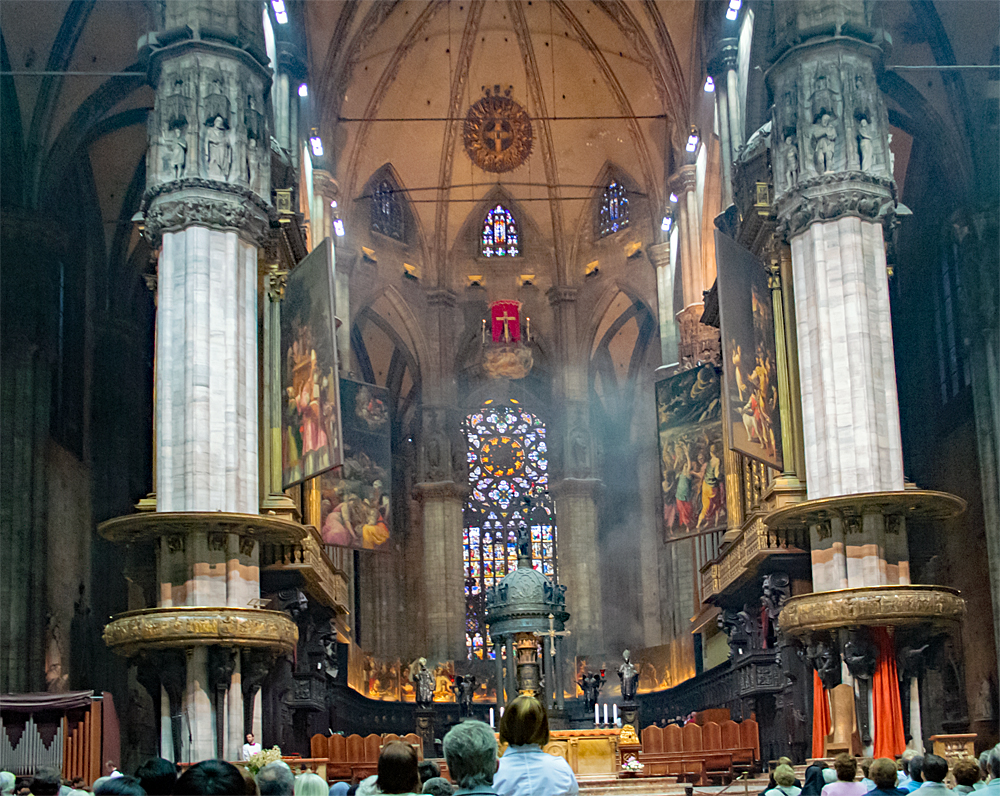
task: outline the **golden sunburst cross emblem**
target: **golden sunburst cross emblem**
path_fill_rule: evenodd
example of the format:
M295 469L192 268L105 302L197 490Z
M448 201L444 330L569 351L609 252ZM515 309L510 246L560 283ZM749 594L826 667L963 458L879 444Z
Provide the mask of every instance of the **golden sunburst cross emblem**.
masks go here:
M501 93L500 84L492 88L484 87L485 96L469 108L464 127L464 146L471 160L484 171L495 173L511 171L521 165L531 153L533 138L531 122L527 112L510 97L512 86Z

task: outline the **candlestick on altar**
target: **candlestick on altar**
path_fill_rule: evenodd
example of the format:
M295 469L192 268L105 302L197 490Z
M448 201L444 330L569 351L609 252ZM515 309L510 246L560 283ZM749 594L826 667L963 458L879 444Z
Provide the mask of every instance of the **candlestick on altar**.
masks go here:
M616 703L612 705L613 711L613 724L617 726L618 722L618 711Z
M604 720L603 722L606 726L608 723L608 704L604 702L603 709L603 718Z
M599 718L599 705L595 704L594 709L594 722L596 726L600 724Z
M530 317L526 317L526 338L529 343L531 339L530 328Z
M485 345L486 341L486 330L487 324L486 319L482 319L482 344Z
M489 710L489 723L491 728L495 728L495 719L494 708L491 707Z

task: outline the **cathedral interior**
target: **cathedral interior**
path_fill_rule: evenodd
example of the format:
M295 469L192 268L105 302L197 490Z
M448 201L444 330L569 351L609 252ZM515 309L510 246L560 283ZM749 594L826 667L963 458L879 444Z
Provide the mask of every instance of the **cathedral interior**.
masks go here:
M175 761L238 756L245 733L309 758L314 735L443 732L463 714L487 720L518 690L544 695L556 725L569 731L599 724L601 704L647 728L702 710L758 722L762 759L822 757L844 722L857 724L856 753L930 748L932 736L973 733L976 753L997 744L1000 603L1000 5L984 0L4 0L0 5L0 259L0 694L95 694L115 713L123 769L158 753ZM639 672L636 694L617 675L626 649ZM583 687L599 670L607 679L593 706ZM422 699L421 658L433 677L433 699Z

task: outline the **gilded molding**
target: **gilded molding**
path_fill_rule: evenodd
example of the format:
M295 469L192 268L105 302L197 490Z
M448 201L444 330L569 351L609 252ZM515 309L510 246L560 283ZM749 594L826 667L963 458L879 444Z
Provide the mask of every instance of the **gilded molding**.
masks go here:
M859 626L888 626L895 627L927 623L944 624L960 622L965 615L965 603L957 590L939 586L915 585L876 586L806 594L789 599L781 611L779 620L782 631L794 636L801 636L813 631Z
M222 644L245 648L264 648L290 652L295 649L298 639L298 627L285 613L260 609L225 607L168 607L129 612L117 615L104 627L103 638L108 647L118 654L129 656L152 649L201 646Z
M771 529L794 528L808 528L814 525L825 525L828 529L830 520L837 519L844 521L869 514L927 520L944 520L960 515L966 510L966 501L950 493L928 490L907 490L865 493L809 500L789 505L768 514L763 521Z
M112 541L126 544L166 536L169 540L176 539L183 550L183 539L190 534L236 534L244 538L278 544L286 544L300 542L308 532L306 527L276 515L262 515L219 512L144 512L116 517L99 524L98 531L103 537Z

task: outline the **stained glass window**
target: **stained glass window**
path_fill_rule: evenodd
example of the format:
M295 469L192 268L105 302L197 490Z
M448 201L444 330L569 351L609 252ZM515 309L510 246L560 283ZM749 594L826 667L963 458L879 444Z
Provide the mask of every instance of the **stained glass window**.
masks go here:
M511 212L498 203L486 216L483 223L481 252L484 257L517 257L520 252L517 225Z
M626 189L619 181L613 180L605 189L602 194L598 220L598 232L601 237L611 234L629 225L629 207Z
M466 601L466 643L469 657L493 658L492 646L484 620L486 588L497 584L510 571L516 568L516 531L522 524L530 526L534 567L557 583L555 509L548 494L548 450L545 424L513 399L506 401L487 401L480 411L466 417L464 431L468 445L468 458L471 493L465 504L463 543ZM533 494L534 509L529 513L524 497Z
M379 182L372 195L373 202L372 215L372 226L374 230L400 241L404 240L404 219L403 208L396 191L388 180L384 179Z

